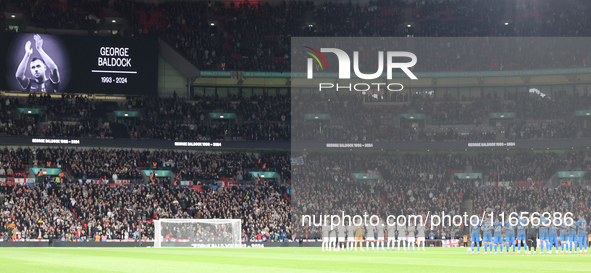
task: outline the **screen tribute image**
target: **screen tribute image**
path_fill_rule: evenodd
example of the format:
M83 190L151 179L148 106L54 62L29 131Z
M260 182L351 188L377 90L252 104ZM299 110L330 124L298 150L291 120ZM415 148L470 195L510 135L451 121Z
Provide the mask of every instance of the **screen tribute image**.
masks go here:
M129 94L157 94L158 51L156 39L135 38L131 39L108 37L61 36L44 34L25 33L21 34L4 34L0 43L0 52L6 60L6 66L1 68L5 77L0 82L0 88L7 90L29 92L57 93L61 92L72 93Z

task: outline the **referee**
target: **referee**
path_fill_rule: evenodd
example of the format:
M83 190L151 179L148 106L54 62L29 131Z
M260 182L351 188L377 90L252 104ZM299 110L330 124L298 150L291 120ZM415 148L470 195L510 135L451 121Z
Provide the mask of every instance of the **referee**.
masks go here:
M528 249L528 254L531 253L531 249L532 247L534 248L534 252L533 253L535 253L537 249L538 227L538 226L530 224L527 229L526 233L528 240L527 239Z

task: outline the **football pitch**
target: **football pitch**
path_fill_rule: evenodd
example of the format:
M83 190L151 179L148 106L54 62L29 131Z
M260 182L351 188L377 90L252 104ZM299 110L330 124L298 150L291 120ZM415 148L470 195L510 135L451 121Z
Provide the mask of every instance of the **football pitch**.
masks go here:
M470 254L466 248L429 248L425 251L347 252L322 252L320 248L303 247L299 248L206 249L192 248L104 248L0 248L0 272L132 272L311 272L488 272L570 272L591 271L591 254L574 254L496 255Z

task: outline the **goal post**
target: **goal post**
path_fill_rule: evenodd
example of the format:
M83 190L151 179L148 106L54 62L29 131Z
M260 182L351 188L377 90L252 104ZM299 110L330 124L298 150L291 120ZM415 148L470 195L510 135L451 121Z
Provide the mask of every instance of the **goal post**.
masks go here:
M241 219L160 219L154 221L154 247L158 248L163 247L241 247Z

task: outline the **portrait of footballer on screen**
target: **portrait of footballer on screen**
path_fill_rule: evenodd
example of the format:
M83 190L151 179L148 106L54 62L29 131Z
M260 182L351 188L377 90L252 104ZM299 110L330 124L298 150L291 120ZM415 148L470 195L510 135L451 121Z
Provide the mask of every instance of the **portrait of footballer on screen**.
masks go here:
M15 37L8 52L8 64L7 81L10 89L18 91L52 93L63 92L67 85L69 79L70 67L68 53L66 48L56 36L51 35L29 34L22 34Z

